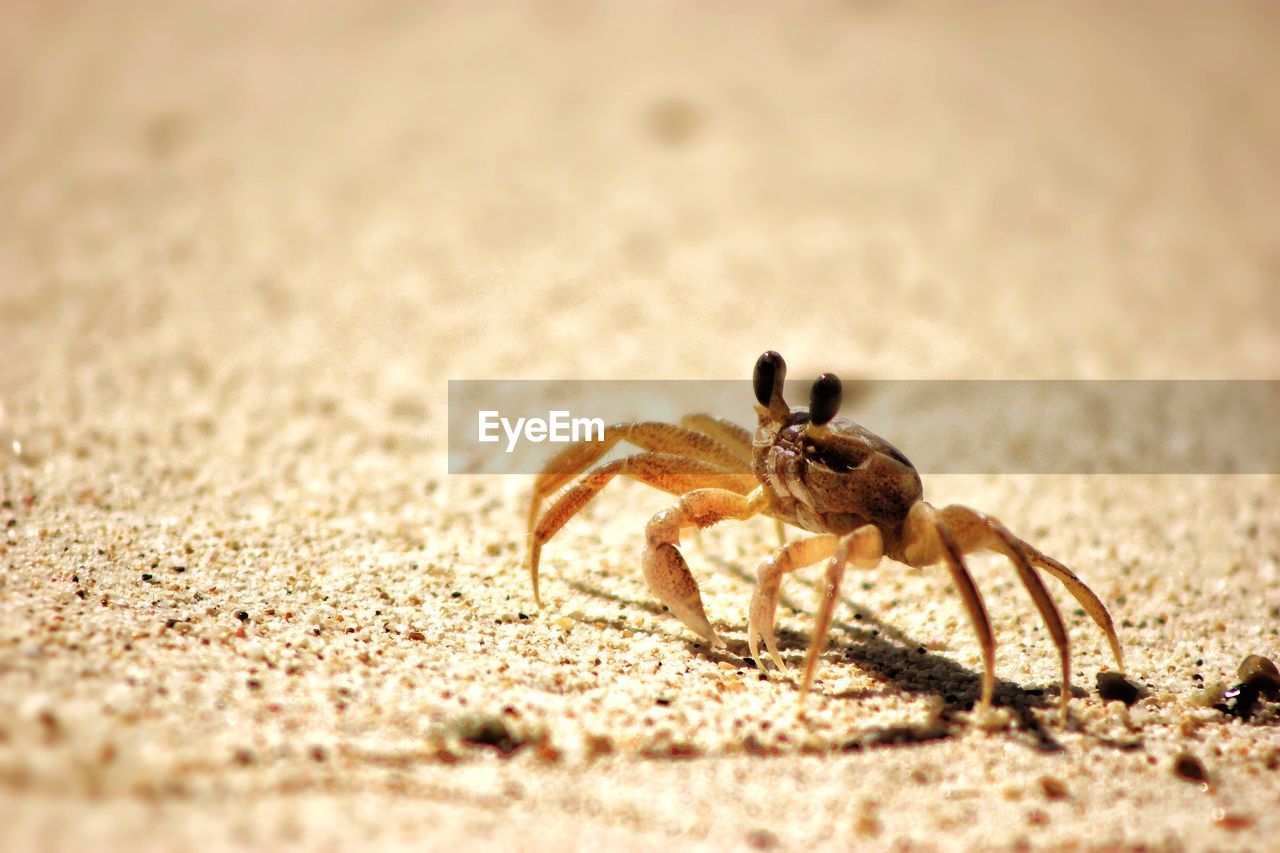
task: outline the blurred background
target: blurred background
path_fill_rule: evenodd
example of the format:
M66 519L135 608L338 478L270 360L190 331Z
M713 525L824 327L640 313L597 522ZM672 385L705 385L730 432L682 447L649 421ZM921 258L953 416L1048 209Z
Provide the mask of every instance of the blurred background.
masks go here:
M632 4L542 0L523 4L131 3L6 3L0 29L0 170L6 385L52 379L103 356L104 341L147 339L140 361L199 360L208 371L303 368L328 382L354 371L380 383L432 381L429 403L442 400L444 378L740 378L764 347L782 350L796 367L899 377L1272 377L1276 353L1280 105L1272 92L1278 13L1268 2L1200 9L1162 4L899 4L887 2ZM217 340L224 358L192 357L198 345Z
M784 352L795 377L827 370L865 378L1276 378L1280 335L1280 8L1276 4L768 2L520 3L3 2L0 6L0 471L6 527L0 660L0 775L12 791L271 791L308 786L344 744L422 743L421 727L449 712L440 691L462 677L479 704L513 701L491 670L471 675L477 632L526 602L519 550L526 479L473 480L445 475L446 379L745 379L762 349ZM1203 657L1226 672L1242 655L1208 624L1257 604L1229 590L1274 590L1274 480L1110 480L941 482L939 489L1037 531L1037 543L1090 565L1104 598L1129 594L1128 615L1182 608ZM339 654L275 714L272 688L246 693L244 669L287 658L305 643L351 643L341 618L373 624L373 610L395 624L369 641L428 668L414 686L372 669L333 712L331 690L353 678ZM624 489L609 507L631 519L567 537L546 572L562 576L579 552L620 564L633 552L648 503ZM709 608L738 629L747 585L720 572L707 590ZM378 764L353 759L324 784L393 792ZM1149 672L1168 672L1172 640L1132 628L1135 660ZM32 840L78 831L57 805L21 824ZM612 570L601 586L646 601L637 573ZM551 645L538 673L594 653ZM750 566L768 540L746 537L733 561ZM1015 659L1051 682L1053 657ZM1263 606L1247 629L1260 638L1275 624ZM666 820L691 811L674 784ZM281 621L286 610L308 620L306 638ZM216 642L198 655L183 645L205 632ZM1107 576L1119 540L1127 574ZM193 620L188 641L174 638L172 620ZM643 815L650 778L631 785ZM121 707L148 724L122 729ZM276 777L237 775L248 763Z

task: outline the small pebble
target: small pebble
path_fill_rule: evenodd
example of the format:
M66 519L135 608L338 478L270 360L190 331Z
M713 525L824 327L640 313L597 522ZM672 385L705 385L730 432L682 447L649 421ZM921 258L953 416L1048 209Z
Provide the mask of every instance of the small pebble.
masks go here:
M247 611L241 610L235 613L236 618L243 622L247 622L250 617Z
M586 750L588 757L595 758L609 755L613 753L615 749L613 742L607 735L590 734L586 736Z
M1047 799L1054 800L1060 800L1069 797L1069 791L1065 783L1054 777L1045 776L1040 778L1039 782L1042 792Z
M1213 816L1213 820L1216 825L1224 829L1231 831L1237 831L1251 827L1256 820L1250 815L1236 812L1228 812L1221 810L1216 810Z
M1247 721L1253 719L1263 698L1274 701L1280 700L1280 676L1274 662L1260 655L1249 655L1237 669L1242 682L1231 688L1218 691L1213 707L1222 712Z
M1096 682L1099 695L1105 701L1121 701L1127 706L1131 706L1141 698L1141 688L1127 679L1123 674L1115 672L1100 672L1097 676Z
M1175 758L1173 766L1174 773L1185 780L1200 783L1207 788L1210 783L1209 773L1201 761L1195 756L1188 752L1183 752Z
M880 820L873 814L867 813L863 813L856 819L854 827L855 831L858 835L874 837L879 835L883 828Z
M1250 655L1239 665L1238 674L1243 683L1258 690L1275 691L1280 691L1280 670L1272 660L1260 655Z
M458 735L462 742L475 746L485 746L494 748L505 757L513 754L525 745L525 740L515 734L500 716L472 716L458 721Z

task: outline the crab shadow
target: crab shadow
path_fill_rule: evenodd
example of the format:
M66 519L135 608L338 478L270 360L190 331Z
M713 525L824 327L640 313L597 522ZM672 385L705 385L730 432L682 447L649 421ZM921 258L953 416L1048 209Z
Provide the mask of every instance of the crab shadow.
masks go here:
M951 738L965 730L956 713L973 710L981 694L982 675L926 648L924 644L882 621L863 605L841 595L841 606L853 612L856 625L834 618L825 658L829 661L838 656L886 686L874 689L860 689L826 694L831 699L866 699L898 693L940 698L944 704L938 725L924 737L911 726L874 727L861 732L846 748ZM1058 707L1059 686L1027 689L1011 681L997 679L992 704L1009 710L1015 723L1002 734L1043 754L1062 751L1065 747L1041 721L1033 711ZM714 662L758 668L762 665L746 654L712 648L706 643L690 639L685 633L633 625L625 617L584 619L588 623L601 627L638 632L686 643L692 653ZM579 581L567 581L570 586L582 594L662 616L667 609L655 602L633 600ZM779 649L792 669L801 666L811 638L806 635L783 628L777 632ZM705 556L709 562L751 586L755 579L741 568L715 556ZM783 594L778 603L798 613L802 608L791 596ZM773 672L775 682L799 690L798 682L778 680ZM1087 696L1086 691L1073 686L1073 697ZM813 589L813 583L797 578L804 588ZM735 631L746 634L744 624ZM731 647L744 644L731 641Z

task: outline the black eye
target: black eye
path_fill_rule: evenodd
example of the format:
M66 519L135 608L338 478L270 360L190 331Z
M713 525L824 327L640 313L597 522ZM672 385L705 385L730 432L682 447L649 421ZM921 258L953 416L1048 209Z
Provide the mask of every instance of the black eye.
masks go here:
M754 368L753 379L753 387L756 398L760 405L768 407L773 397L775 384L782 382L785 375L785 363L780 355L773 351L767 351L759 357Z
M838 412L841 404L842 388L839 378L833 374L825 373L818 377L812 388L809 409L811 422L818 426L824 425L833 419Z

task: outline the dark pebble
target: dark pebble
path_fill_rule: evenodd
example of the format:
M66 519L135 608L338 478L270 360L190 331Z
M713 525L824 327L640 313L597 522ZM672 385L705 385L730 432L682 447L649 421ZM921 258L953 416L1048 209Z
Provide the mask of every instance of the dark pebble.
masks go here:
M1176 775L1188 781L1196 782L1208 786L1210 782L1208 771L1200 760L1189 752L1183 752L1174 759L1173 770Z
M1047 799L1054 800L1060 800L1069 797L1069 790L1064 782L1055 777L1043 776L1039 780L1042 793Z
M1123 674L1115 672L1102 672L1097 675L1096 683L1099 695L1105 701L1121 701L1127 706L1134 704L1142 695L1142 688L1125 678Z
M241 610L235 613L236 618L243 622L247 622L250 617L247 611Z
M1275 701L1280 700L1280 676L1273 661L1259 655L1250 655L1241 663L1238 672L1242 682L1223 692L1219 702L1213 706L1221 712L1248 721L1253 715L1259 699L1263 697Z
M1245 720L1251 719L1261 692L1258 688L1245 683L1241 683L1224 691L1220 697L1220 701L1213 706L1217 711Z
M528 615L522 612L520 612L517 617L521 620L527 620L529 619Z
M457 598L461 598L463 594L459 591L455 591L451 593L451 597L456 599Z
M492 747L504 756L509 756L524 746L526 742L514 733L500 717L469 717L458 723L458 732L461 740L469 745Z
M1280 671L1272 660L1260 655L1249 655L1239 666L1238 673L1243 683L1260 691L1280 692Z
M408 632L408 639L415 641L425 641L425 635L421 632L418 631Z
M665 697L660 697L655 700L655 704L662 706L670 706L672 699Z
M149 582L153 580L153 575L149 573L143 573L141 576L141 580L145 582Z

